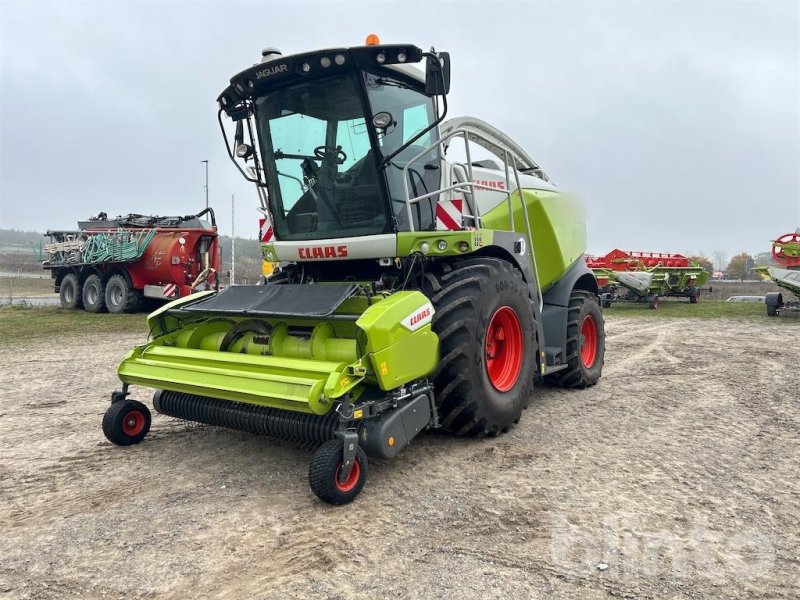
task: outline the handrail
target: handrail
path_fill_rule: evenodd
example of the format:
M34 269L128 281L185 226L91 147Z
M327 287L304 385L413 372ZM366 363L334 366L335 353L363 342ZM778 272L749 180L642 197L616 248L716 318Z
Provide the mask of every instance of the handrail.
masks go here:
M536 299L540 312L543 308L543 297L539 283L538 268L533 246L533 236L528 213L526 209L517 163L516 153L494 140L472 129L461 127L453 129L409 159L402 170L404 191L409 227L411 231L415 231L411 206L425 199L451 191L472 195L472 215L478 228L483 224L474 190L487 190L505 195L509 213L509 231L515 231L513 208L513 194L519 194L528 240L530 247L527 251L529 255L535 283ZM431 192L411 198L409 187L409 170L412 164L435 148L455 138L463 138L465 144L467 181L455 183ZM504 165L505 189L501 190L479 183L475 183L470 148L470 140L486 148L496 148L498 158L502 157ZM511 171L514 175L515 190L511 191Z

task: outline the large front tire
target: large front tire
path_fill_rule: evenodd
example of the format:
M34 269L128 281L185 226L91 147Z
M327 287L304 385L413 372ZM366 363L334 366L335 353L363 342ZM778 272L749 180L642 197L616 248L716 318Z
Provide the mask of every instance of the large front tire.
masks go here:
M589 292L575 289L571 294L568 309L567 334L567 368L557 372L547 378L549 382L564 387L582 389L596 384L601 376L605 350L605 336L603 315L595 296Z
M441 263L426 273L422 291L431 299L435 309L432 326L440 341L440 363L433 377L439 416L443 427L454 434L471 436L494 435L505 432L518 420L531 392L537 371L537 342L534 315L527 287L519 271L506 261L488 257L463 260L453 264Z

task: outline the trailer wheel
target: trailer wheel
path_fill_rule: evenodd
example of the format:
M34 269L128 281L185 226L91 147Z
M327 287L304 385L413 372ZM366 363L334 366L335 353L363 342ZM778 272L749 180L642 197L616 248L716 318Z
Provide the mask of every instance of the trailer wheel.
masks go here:
M604 361L605 341L604 318L594 295L583 290L574 290L571 295L568 307L567 336L567 368L547 377L548 382L564 387L582 389L596 384L601 376Z
M103 431L107 439L116 445L123 446L138 444L148 433L151 423L151 415L149 409L141 402L126 399L112 403L105 413L102 424Z
M82 290L78 276L73 273L68 273L62 280L60 286L59 296L61 307L65 309L74 309L78 310L83 308Z
M102 278L96 274L92 274L84 282L82 295L84 307L87 312L96 313L105 311L105 287Z
M115 274L108 280L105 290L105 302L109 312L114 314L134 312L138 307L141 301L141 295L134 289L130 285L124 275L119 274Z
M781 307L783 306L782 294L779 292L770 292L765 295L765 300L767 315L771 317L775 317L779 315Z
M431 300L435 308L432 326L440 341L440 362L433 376L438 412L442 427L454 434L474 436L495 435L508 431L519 419L530 394L537 374L537 357L538 349L534 315L528 290L519 271L505 260L486 257L436 265L424 275L422 290Z
M368 465L366 454L360 446L356 449L355 462L346 481L340 482L338 477L342 467L343 453L343 441L339 438L325 443L315 452L309 467L309 483L314 494L322 500L330 504L339 505L350 503L362 490L367 477Z

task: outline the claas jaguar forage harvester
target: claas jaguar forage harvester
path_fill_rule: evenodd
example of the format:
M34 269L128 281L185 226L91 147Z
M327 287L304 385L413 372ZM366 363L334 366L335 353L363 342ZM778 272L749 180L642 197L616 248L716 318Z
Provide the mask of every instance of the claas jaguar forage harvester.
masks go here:
M119 445L139 443L148 431L151 416L144 404L127 398L130 384L155 388L154 408L164 415L317 445L309 470L310 487L318 497L332 504L348 503L363 489L370 457L393 457L423 430L439 427L458 436L501 435L519 420L535 382L544 379L565 387L583 388L599 381L604 359L604 325L597 294L597 281L582 259L586 248L585 206L560 191L520 146L495 128L476 118L445 120L450 79L450 55L403 44L373 43L285 56L272 49L265 50L260 63L235 75L219 97L219 121L229 154L241 173L258 187L265 226L262 247L264 260L282 265L263 285L231 287L220 292L205 292L169 304L147 317L153 340L132 350L118 367L122 388L114 393L102 425L107 438Z

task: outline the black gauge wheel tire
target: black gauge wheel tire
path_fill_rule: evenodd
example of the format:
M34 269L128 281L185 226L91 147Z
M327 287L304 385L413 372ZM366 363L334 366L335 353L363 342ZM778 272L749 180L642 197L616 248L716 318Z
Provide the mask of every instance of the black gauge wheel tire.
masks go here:
M339 438L325 443L315 452L309 467L309 484L314 494L323 501L333 505L343 505L352 502L361 492L366 481L368 470L368 462L366 454L360 446L356 449L355 461L348 477L345 481L339 481L339 475L342 467L343 455L343 441Z
M137 444L147 435L151 425L151 414L149 410L143 403L133 400L126 399L112 403L105 413L102 424L103 431L107 439L118 446L125 446Z

